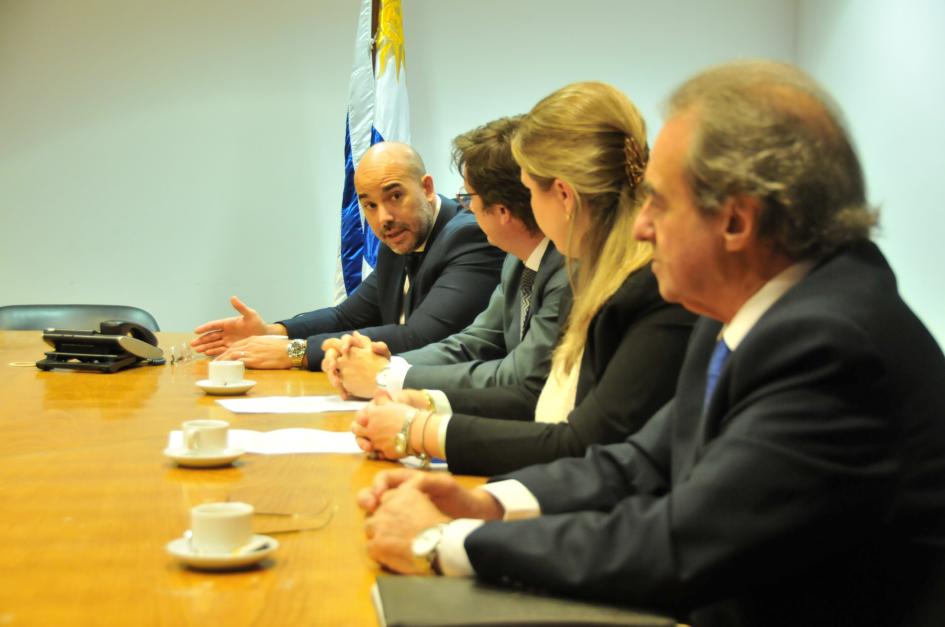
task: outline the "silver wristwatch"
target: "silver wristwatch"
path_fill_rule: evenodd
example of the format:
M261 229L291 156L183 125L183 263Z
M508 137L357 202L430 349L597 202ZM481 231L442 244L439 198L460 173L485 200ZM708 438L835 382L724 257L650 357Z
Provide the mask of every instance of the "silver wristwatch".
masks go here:
M434 572L439 573L438 565L437 561L438 557L438 549L444 534L446 523L442 523L431 527L427 528L415 536L411 544L411 548L414 560L420 568L424 569L428 572Z
M307 348L307 340L299 339L291 339L286 348L287 354L291 361L292 367L301 369L303 360L305 356Z
M381 390L388 390L388 385L391 368L389 363L379 370L376 376L375 381L376 387Z

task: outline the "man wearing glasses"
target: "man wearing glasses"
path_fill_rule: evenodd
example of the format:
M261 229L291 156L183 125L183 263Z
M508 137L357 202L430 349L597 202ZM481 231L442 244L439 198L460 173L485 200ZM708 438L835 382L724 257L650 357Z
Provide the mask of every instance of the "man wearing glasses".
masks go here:
M466 326L485 307L498 279L503 257L502 252L489 244L474 217L457 203L436 194L433 181L416 150L402 143L382 142L366 151L355 173L355 185L365 218L381 243L376 269L342 304L305 313L270 325L255 311L234 297L231 301L239 316L207 322L194 330L200 336L191 343L195 349L218 359L242 360L250 369L285 369L298 366L318 371L324 356L322 345L325 341L355 331L383 341L394 351L406 351L439 340Z
M453 143L453 162L464 177L464 185L456 199L472 212L491 244L509 253L503 267L501 280L487 307L469 327L441 341L391 358L386 346L361 336L346 338L336 349L328 349L323 367L342 394L370 398L378 388L395 391L405 388L447 390L460 387L484 388L508 385L521 386L537 395L547 376L552 348L557 339L559 328L558 312L562 297L570 292L563 258L539 229L532 214L529 191L520 182L519 167L512 157L511 140L521 117L499 119L456 137Z

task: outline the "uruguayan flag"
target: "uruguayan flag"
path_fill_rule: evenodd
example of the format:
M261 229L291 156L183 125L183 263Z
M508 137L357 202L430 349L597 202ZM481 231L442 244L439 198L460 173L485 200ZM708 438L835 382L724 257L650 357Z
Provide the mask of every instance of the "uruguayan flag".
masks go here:
M403 34L401 0L379 0L376 40L371 41L372 0L362 0L355 46L354 65L349 87L349 100L345 139L345 175L341 219L341 236L335 296L336 302L342 300L358 286L363 278L369 275L376 263L379 242L364 219L354 186L354 171L365 151L375 143L386 140L409 143L409 111L406 84L404 38Z

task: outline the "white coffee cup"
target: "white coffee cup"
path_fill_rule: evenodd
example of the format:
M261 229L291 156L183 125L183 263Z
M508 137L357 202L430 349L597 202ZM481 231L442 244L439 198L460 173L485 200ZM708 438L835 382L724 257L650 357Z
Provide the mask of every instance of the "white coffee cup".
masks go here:
M228 448L228 433L229 423L223 420L203 419L182 422L182 429L183 443L188 452L196 454L209 454L220 453Z
M253 506L243 502L219 502L197 505L191 509L191 532L190 541L192 549L197 553L214 554L230 554L249 544L253 537L252 524Z
M214 385L226 386L243 383L245 367L243 361L233 361L225 360L223 361L210 361L208 365L208 374L210 382Z

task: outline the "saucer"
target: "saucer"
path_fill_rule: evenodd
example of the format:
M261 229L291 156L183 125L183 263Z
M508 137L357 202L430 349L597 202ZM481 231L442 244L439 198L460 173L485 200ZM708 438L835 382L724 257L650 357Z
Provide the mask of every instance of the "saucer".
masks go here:
M272 554L279 546L278 541L272 537L257 534L252 537L251 543L265 541L264 545L255 550L239 554L226 553L222 554L203 554L195 553L187 537L181 537L173 540L166 545L167 552L185 564L194 568L206 570L232 570L255 564Z
M246 452L242 449L228 448L216 453L206 454L200 454L191 452L185 449L173 449L169 448L164 450L164 454L181 466L194 467L216 467L230 464Z
M217 384L208 379L197 381L196 385L202 389L205 393L213 395L237 395L245 393L253 387L256 383L255 381L246 379L238 383L230 384Z

